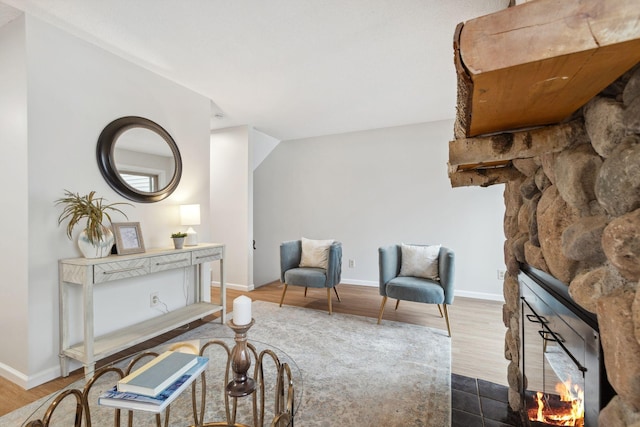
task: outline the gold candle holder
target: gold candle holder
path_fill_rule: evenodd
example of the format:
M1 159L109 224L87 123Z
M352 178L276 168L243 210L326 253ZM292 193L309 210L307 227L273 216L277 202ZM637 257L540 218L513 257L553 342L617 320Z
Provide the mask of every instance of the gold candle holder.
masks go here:
M255 391L256 387L255 380L246 375L251 365L250 353L247 348L247 331L254 325L254 319L252 318L250 323L243 325L236 325L231 319L227 324L235 333L235 344L231 352L232 368L234 375L234 379L226 385L226 390L228 395L232 397L241 397L249 395Z

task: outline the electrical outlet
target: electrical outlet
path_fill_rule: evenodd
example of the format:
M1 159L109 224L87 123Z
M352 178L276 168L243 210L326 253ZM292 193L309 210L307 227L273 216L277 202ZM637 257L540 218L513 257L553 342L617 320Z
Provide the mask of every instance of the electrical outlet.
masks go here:
M155 291L157 292L152 292L150 295L150 307L155 307L160 304L159 293L159 292Z
M506 271L504 270L498 269L497 272L497 276L498 280L504 280L505 278Z
M349 268L355 268L355 260L351 259L349 259L348 264Z

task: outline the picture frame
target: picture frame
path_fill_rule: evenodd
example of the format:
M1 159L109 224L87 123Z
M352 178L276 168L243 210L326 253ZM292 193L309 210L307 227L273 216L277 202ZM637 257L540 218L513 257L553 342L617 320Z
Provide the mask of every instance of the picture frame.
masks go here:
M144 253L145 251L143 236L141 231L140 222L121 222L119 223L112 223L112 228L115 239L115 247L117 255L122 255L138 253Z

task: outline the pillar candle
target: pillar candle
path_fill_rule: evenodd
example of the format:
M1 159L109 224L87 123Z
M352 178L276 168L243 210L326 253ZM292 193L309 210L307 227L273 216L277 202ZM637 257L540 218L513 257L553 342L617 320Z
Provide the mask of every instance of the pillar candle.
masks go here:
M252 318L251 311L251 306L252 300L248 297L243 295L234 299L233 304L233 323L237 325L245 325L250 323Z

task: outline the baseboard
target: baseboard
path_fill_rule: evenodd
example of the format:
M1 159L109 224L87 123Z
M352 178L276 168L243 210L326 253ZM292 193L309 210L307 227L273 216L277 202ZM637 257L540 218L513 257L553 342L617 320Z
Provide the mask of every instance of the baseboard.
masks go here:
M340 282L342 284L358 285L359 286L378 287L379 285L380 284L376 281L370 281L360 280L354 279L342 278Z
M255 288L254 284L247 285L243 285L231 283L226 282L226 288L240 291L247 292L254 290ZM220 282L214 281L212 281L210 285L211 287L215 287L219 288L220 286Z
M478 292L460 290L456 290L454 293L455 296L477 299L486 300L497 301L504 302L504 296L501 294L497 294Z
M24 389L27 389L28 380L28 376L16 370L5 364L0 363L0 376L18 385Z
M0 363L0 376L10 381L24 389L28 390L42 384L60 377L60 366L52 367L33 376L28 376L21 372L16 370L5 364Z

